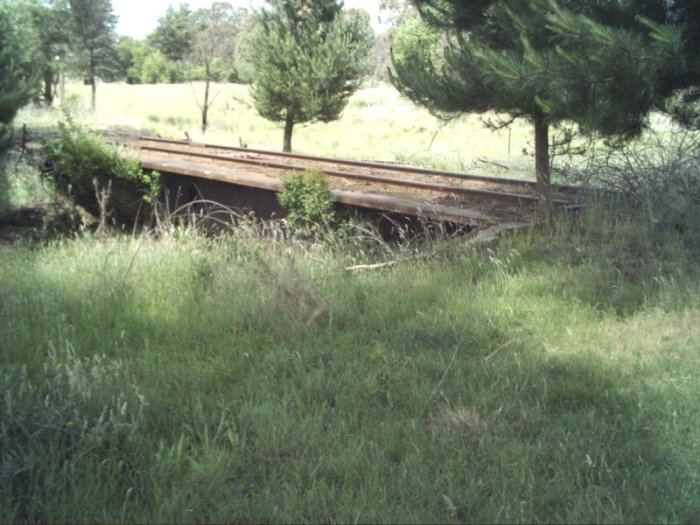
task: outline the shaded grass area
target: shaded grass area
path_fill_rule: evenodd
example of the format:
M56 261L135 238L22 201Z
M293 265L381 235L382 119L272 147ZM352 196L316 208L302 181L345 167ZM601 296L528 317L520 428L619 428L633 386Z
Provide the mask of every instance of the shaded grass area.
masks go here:
M12 151L8 154L0 156L0 213L24 207L33 206L47 203L55 197L55 188L51 181L43 177L32 165L28 158L15 151Z
M0 259L0 330L3 398L0 416L0 521L486 522L690 522L700 520L700 401L698 391L700 319L697 254L682 236L659 235L630 220L610 220L588 228L562 221L552 233L532 230L488 247L472 247L459 240L435 241L419 248L375 246L359 239L318 244L258 237L245 227L226 239L206 239L184 229L161 238L76 239L39 249L5 248ZM406 261L378 272L348 273L345 266L401 256Z

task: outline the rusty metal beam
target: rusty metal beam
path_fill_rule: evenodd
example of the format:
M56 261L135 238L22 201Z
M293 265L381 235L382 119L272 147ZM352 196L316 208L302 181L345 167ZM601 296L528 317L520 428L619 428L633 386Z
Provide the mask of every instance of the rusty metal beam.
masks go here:
M140 136L139 140L174 145L199 147L207 149L215 149L243 153L249 152L264 155L272 155L279 157L334 163L360 167L381 169L387 171L394 171L404 173L410 173L459 179L463 180L480 181L492 183L496 181L536 189L536 182L509 178L496 178L480 175L436 170L425 168L408 166L389 163L334 158L286 152L275 152L260 149L208 144L188 141L145 136ZM553 185L554 188L565 191L577 191L577 187L562 185Z
M539 198L533 195L487 190L422 181L356 173L325 168L321 168L324 174L334 177L406 187L435 191L443 193L473 195L521 204L525 202L534 203L539 202ZM230 163L245 164L284 170L293 170L297 171L304 168L297 165L271 160L253 159L215 155L184 149L176 150L174 149L142 145L140 150L176 155L187 156ZM571 204L568 200L554 199L555 203L561 205Z
M391 196L344 190L331 190L337 202L348 205L424 218L431 220L450 222L459 224L472 225L485 222L496 222L495 218L476 209L442 205ZM235 184L277 192L283 191L283 185L280 179L259 174L219 167L215 168L207 168L194 163L178 161L169 161L156 158L145 158L141 160L142 168Z

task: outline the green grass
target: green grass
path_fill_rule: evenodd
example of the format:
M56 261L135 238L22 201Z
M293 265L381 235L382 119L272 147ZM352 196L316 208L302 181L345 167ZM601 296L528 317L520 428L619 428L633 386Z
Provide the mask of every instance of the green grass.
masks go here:
M478 116L467 117L446 125L402 97L389 85L364 87L352 97L340 120L329 123L302 124L295 127L293 139L294 150L301 153L381 160L399 160L411 163L449 169L463 169L499 175L502 170L478 161L478 157L497 159L515 167L502 175L531 177L535 161L521 153L523 148L532 149L532 129L525 121L513 125L509 147L508 131L493 132L483 127ZM230 84L213 86L212 94L217 94L210 116L210 129L204 137L199 130L200 115L196 102L195 94L201 98L202 85L196 83L173 85L146 85L102 84L98 85L96 113L89 112L89 86L67 85L68 109L76 119L98 128L117 127L148 130L166 137L184 138L186 131L193 140L236 145L242 140L252 148L282 150L283 125L265 120L254 110L247 86ZM27 123L31 128L52 126L62 113L57 109L50 111L27 107L17 116L16 124Z
M277 224L260 236L256 226L246 224L219 239L173 225L157 235L70 238L41 245L0 244L0 522L700 522L700 395L700 287L696 231L654 230L647 216L592 207L575 220L559 219L551 230L530 229L483 247L459 239L429 238L389 246L368 235L325 236L318 244L291 238ZM439 123L385 86L364 88L352 98L340 122L302 126L295 130L295 149L312 153L391 160L450 169L488 170L493 174L530 176L531 160L519 154L531 138L526 124L512 130L512 154L507 156L507 133L493 134L469 118L442 129L426 152ZM254 115L245 86L222 86L207 137L197 134L198 114L190 86L131 86L99 85L97 113L86 110L87 87L70 86L69 111L80 121L103 127L147 128L162 135L237 144L239 136L252 147L279 148L281 128ZM0 179L0 207L19 207L50 195L35 172L23 164ZM61 112L25 108L16 122L47 127L54 125ZM347 272L346 267L389 260L401 262L375 272ZM497 170L477 161L480 155L508 163L514 170Z
M495 120L496 114L467 115L448 123L441 121L400 95L391 85L367 85L354 94L339 119L333 122L300 124L294 127L293 146L294 152L335 157L387 161L443 170L465 172L490 176L534 180L534 139L532 126L525 120L516 120L509 129L491 130L484 126L484 120ZM196 102L202 98L203 83L129 85L122 83L102 84L98 86L96 112L89 109L90 87L79 84L68 84L63 109L29 106L21 110L15 121L15 125L27 124L31 129L54 128L67 110L75 121L93 128L153 134L183 140L187 135L194 141L238 146L241 140L252 148L281 150L284 125L263 119L254 109L248 86L236 84L213 84L211 93L215 98L209 114L209 128L205 136L200 131L200 113ZM653 131L666 140L674 129L668 118L655 114L650 120ZM554 182L571 182L555 171ZM567 171L571 168L561 157L556 164ZM585 159L577 158L572 166L578 166Z
M0 356L3 399L0 410L0 521L60 522L694 522L700 520L700 401L697 380L700 370L700 307L696 252L684 237L662 237L633 219L584 219L578 224L561 220L553 232L527 231L481 248L456 240L391 247L359 237L316 244L257 234L245 226L226 238L208 239L176 227L167 236L68 239L42 248L0 247ZM350 265L398 258L405 262L379 271L354 274L343 269Z
M54 183L41 175L27 158L21 156L14 150L4 156L0 156L0 213L10 210L31 206L35 206L50 201L55 195Z

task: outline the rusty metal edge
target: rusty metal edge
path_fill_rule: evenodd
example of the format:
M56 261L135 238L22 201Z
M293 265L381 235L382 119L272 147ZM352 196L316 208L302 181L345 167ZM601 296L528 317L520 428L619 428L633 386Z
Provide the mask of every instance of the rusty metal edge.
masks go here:
M440 221L452 222L467 225L475 225L481 222L495 222L494 218L472 209L420 202L401 198L344 190L331 190L337 202L358 207L396 213ZM156 159L145 159L140 162L143 169L152 170L201 178L277 192L283 191L283 186L280 180L257 174L232 173L224 168L217 170L208 170L194 164L188 164L163 161Z
M183 145L189 145L206 148L255 153L285 157L338 163L403 172L411 172L434 176L440 176L467 180L471 180L522 185L532 188L537 188L537 182L507 178L497 178L480 175L437 170L389 163L326 157L286 152L277 152L269 150L210 144L198 142L145 136L140 136L138 140L144 140L156 142ZM580 191L576 186L564 185L552 185L552 188L565 191Z
M533 195L469 188L436 183L409 180L347 172L331 169L322 169L323 173L329 176L407 187L452 193L478 195L504 201L531 202L539 202L539 198ZM298 166L259 159L234 158L197 152L147 146L142 146L140 150L178 155L182 155L231 163L238 163L280 169L297 170L302 169ZM554 198L553 202L558 205L569 205L570 201Z

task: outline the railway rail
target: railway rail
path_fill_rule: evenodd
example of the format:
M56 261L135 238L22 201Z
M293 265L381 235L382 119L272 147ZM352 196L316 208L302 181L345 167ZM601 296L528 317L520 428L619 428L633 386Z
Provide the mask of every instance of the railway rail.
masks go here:
M538 200L535 182L442 171L399 165L324 157L182 141L143 136L136 140L121 142L137 151L144 168L281 192L283 178L292 173L310 169L320 169L328 178L330 188L339 202L356 206L466 224L490 222L529 222L535 217ZM576 188L556 185L553 189L553 201L557 206L568 207L580 204Z

